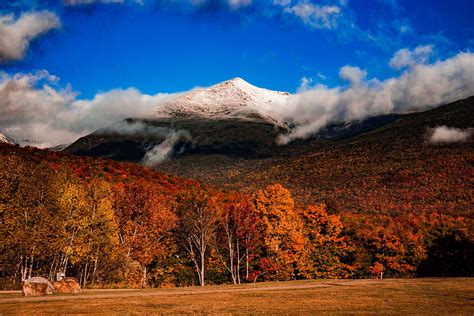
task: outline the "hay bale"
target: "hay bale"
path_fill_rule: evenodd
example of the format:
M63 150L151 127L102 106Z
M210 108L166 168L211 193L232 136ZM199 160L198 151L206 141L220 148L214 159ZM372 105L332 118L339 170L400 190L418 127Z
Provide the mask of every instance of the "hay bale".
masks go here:
M59 281L54 281L52 284L55 290L55 292L60 293L80 293L81 289L79 283L76 278L69 277Z
M53 286L52 285L48 280L42 277L33 277L23 281L22 292L24 296L32 296L49 295L53 294L54 290Z

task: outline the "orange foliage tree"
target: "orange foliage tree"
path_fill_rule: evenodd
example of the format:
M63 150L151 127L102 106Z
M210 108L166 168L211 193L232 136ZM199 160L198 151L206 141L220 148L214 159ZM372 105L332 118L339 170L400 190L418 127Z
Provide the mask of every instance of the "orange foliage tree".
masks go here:
M120 220L119 231L120 241L125 251L126 258L138 261L143 269L143 276L141 282L142 286L146 286L147 282L147 266L154 260L159 260L171 255L174 253L174 247L171 236L171 233L176 224L176 217L173 211L173 205L157 192L155 187L145 181L138 180L119 186L116 192L115 208Z
M260 275L264 275L264 278L271 280L284 280L296 278L298 256L304 244L303 225L302 220L295 211L294 202L289 191L279 184L268 185L265 189L257 191L253 197L254 211L260 222L260 227L262 239L262 246L259 264L259 270L254 272L255 279Z
M301 215L304 222L305 245L304 250L298 262L302 276L309 278L342 278L349 277L353 267L343 261L349 256L353 249L346 236L343 235L343 225L337 215L328 215L325 204L321 204L316 206L309 206L301 211Z

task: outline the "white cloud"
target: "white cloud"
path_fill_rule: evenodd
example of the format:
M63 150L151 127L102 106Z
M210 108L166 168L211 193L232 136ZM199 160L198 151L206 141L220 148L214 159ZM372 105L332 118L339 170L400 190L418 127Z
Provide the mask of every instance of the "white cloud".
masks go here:
M313 80L311 77L302 77L300 80L300 85L297 90L299 93L307 91L313 88L312 86Z
M182 142L190 142L192 138L190 133L185 130L177 130L168 127L154 126L145 123L141 121L135 121L123 120L101 130L108 132L124 135L143 135L154 136L157 141L162 141L159 144L148 149L142 161L145 165L154 166L160 163L174 154L176 149L178 149L178 153L182 153L185 147L179 148L175 148L177 143Z
M433 143L446 143L463 142L469 139L472 134L472 129L461 129L444 126L440 126L431 130L430 133L429 141Z
M333 29L337 27L337 20L340 14L341 10L338 6L330 5L316 5L306 1L302 1L293 6L289 5L284 8L284 12L294 15L300 19L306 24L316 29ZM283 3L280 1L280 6Z
M347 65L340 69L339 75L341 79L345 80L350 82L351 84L356 85L360 83L366 78L367 74L366 70L362 70L358 67L355 67Z
M351 83L346 87L338 87L330 88L323 85L319 85L290 97L290 103L280 109L275 109L282 116L293 122L297 126L289 134L280 136L280 143L286 143L298 138L306 138L314 134L327 124L331 122L344 122L365 118L369 116L393 113L400 113L425 110L474 95L474 53L460 53L453 57L443 61L438 61L432 64L415 64L398 77L391 78L381 81L376 79L366 80L358 80L363 77L359 71L353 71L354 67L348 68L344 72L346 77L353 72L359 75L353 75Z
M47 11L41 11L37 12L31 12L22 14L17 20L13 15L4 15L0 16L0 63L22 59L24 56L29 46L30 41L52 29L59 28L61 25L59 18L54 13Z
M422 46L417 46L414 50L410 50L406 48L398 50L394 55L390 61L389 64L391 67L398 70L407 67L412 67L415 65L425 63L429 61L429 58L433 52L433 45L424 45Z
M319 72L315 75L320 79L322 80L326 80L327 78L323 73Z
M297 89L297 92L300 93L313 89L319 85L318 81L323 81L327 79L327 77L322 73L318 72L315 76L315 80L311 77L307 77L305 76L300 79L300 85Z
M397 77L387 79L383 81L367 78L367 73L359 68L351 66L341 67L340 76L348 81L348 85L332 87L313 83L311 78L303 78L298 93L289 97L287 103L276 106L273 110L273 116L285 118L294 124L295 128L288 134L280 137L280 143L286 143L294 139L309 137L331 122L346 122L375 115L425 110L474 95L474 53L465 52L448 59L430 64L415 64ZM59 88L57 84L58 79L45 71L32 74L19 74L12 76L0 72L0 130L12 136L22 144L31 142L40 147L72 142L79 137L128 117L152 117L160 106L180 94L161 94L147 95L133 88L112 90L108 92L98 94L90 100L79 100L76 93L69 87Z
M60 90L54 85L58 78L49 75L45 70L34 74L19 74L11 76L4 73L0 75L0 130L12 136L21 144L30 144L40 147L46 147L63 143L70 143L79 137L128 117L150 117L158 108L160 104L175 96L175 94L164 94L146 95L133 88L124 90L120 89L98 94L91 100L76 100L77 94L69 87Z
M166 159L172 156L175 152L175 145L180 141L191 141L191 136L189 132L182 130L176 131L169 131L164 141L154 147L150 150L146 152L145 156L143 159L143 163L148 166L153 166L157 165Z
M252 4L252 0L227 0L228 3L230 7L234 9L239 9L237 8L248 6Z

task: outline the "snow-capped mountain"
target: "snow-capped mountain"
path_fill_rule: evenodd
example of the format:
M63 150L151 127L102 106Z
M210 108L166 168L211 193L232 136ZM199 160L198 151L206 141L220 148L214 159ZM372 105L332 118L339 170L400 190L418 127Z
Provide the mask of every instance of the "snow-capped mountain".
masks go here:
M15 144L13 141L6 136L4 134L0 133L0 143Z
M241 78L235 78L207 88L193 90L176 98L160 107L157 111L157 117L179 117L194 116L212 119L238 118L251 120L256 119L262 119L271 123L279 125L284 125L283 118L278 116L278 110L287 103L291 95L287 92L274 91L257 87L252 85Z
M167 156L217 155L230 157L247 158L269 157L277 155L287 150L277 145L277 137L288 132L292 127L292 122L286 121L283 115L288 105L294 102L292 94L260 88L252 85L240 78L235 78L206 88L195 89L172 99L168 102L157 107L154 117L140 118L129 118L108 127L103 128L81 138L63 150L67 152L84 155L106 157L119 160L144 161L147 154L163 144L169 147ZM388 123L390 119L375 119L368 122L358 122L334 124L326 128L313 138L334 139L347 138ZM291 150L284 154L292 154ZM171 140L173 146L168 146Z

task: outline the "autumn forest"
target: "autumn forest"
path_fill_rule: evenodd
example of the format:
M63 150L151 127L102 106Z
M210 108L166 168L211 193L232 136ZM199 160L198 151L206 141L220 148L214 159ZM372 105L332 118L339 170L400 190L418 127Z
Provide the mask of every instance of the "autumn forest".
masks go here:
M82 287L161 287L322 278L369 278L473 275L472 258L473 238L468 221L461 217L434 211L409 212L396 215L367 216L345 213L343 217L325 204L303 205L295 202L290 191L277 182L246 194L217 188L194 181L159 173L140 165L75 156L27 147L2 144L0 149L0 235L0 285L3 289L18 288L21 280L38 274L53 279L59 271L78 278Z

